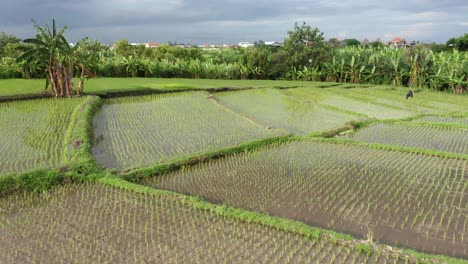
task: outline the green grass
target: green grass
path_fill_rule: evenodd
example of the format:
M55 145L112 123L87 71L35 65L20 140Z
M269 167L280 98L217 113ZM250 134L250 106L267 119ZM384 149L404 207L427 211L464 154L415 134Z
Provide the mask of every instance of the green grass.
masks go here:
M320 85L320 83L306 82L259 80L224 80L202 79L186 79L142 78L93 78L86 81L84 92L90 94L103 95L114 92L143 91L151 90L164 91L195 89L224 88L224 87L235 88L281 87ZM30 94L39 94L43 92L45 85L45 79L34 79L30 80L20 79L7 79L5 80L0 80L0 97L5 96L10 96Z

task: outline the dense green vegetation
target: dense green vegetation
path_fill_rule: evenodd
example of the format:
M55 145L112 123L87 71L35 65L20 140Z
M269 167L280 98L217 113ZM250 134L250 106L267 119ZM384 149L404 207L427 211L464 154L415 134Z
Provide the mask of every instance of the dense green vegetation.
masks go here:
M282 47L269 47L260 40L254 48L207 49L175 47L165 44L153 49L147 48L143 45L133 46L126 40L119 41L111 48L96 41L92 42L85 38L72 48L62 44L56 53L65 55L59 57L67 60L62 63L67 63L66 76L73 75L79 78L78 92L82 91L84 79L90 76L111 77L148 77L181 78L238 79L277 79L311 81L327 81L349 83L385 84L394 86L427 87L436 90L450 90L454 92L461 93L467 90L468 54L465 49L466 36L451 40L445 51L434 51L423 45L407 48L390 48L379 45L360 46L348 39L345 46L335 45L333 41L326 42L319 30L304 23L300 25L296 24L293 29L289 31ZM24 44L12 35L2 34L0 38L0 78L45 78L47 66L58 62L47 62L43 60L44 48L37 49L39 41L26 41L34 44ZM52 40L57 37L44 38L45 27L37 27L39 32L36 40L48 40L41 42L47 51L55 51ZM65 80L60 74L56 74L48 79ZM28 54L36 54L35 60L30 56L19 56L24 52ZM62 85L58 82L57 87L70 87L72 83ZM63 32L59 32L62 36L60 40L64 41Z

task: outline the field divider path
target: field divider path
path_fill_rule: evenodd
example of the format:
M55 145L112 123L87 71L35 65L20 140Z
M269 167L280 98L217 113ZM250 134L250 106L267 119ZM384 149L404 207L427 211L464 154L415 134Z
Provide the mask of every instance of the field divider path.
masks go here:
M72 144L72 139L73 131L77 124L76 122L77 120L77 115L79 111L83 111L85 106L91 102L95 98L92 96L87 96L87 98L82 102L78 105L76 106L71 115L69 121L69 123L66 130L66 134L62 143L62 165L67 165L70 159L69 156L70 156L69 149L69 145Z
M283 129L273 128L270 126L252 118L247 115L242 113L238 111L236 111L224 105L216 98L212 95L211 94L208 98L212 103L227 111L239 116L245 119L251 123L269 130L273 129L277 135L281 135L290 134L290 132Z
M340 233L330 230L311 226L302 222L243 209L229 206L210 203L198 197L161 189L154 188L133 183L117 178L104 177L97 180L98 183L129 191L146 195L151 195L157 197L171 197L182 202L186 206L191 207L195 209L209 212L219 217L227 218L242 222L249 224L258 225L299 235L316 242L321 241L330 242L337 245L347 247L362 254L369 255L386 253L404 261L410 261L410 263L468 263L464 260L442 255L436 255L418 252L406 249L401 249L383 244L376 243L371 240L359 240L350 235Z
M264 87L240 87L239 88L233 87L223 87L201 88L191 88L191 87L175 89L153 88L142 89L138 90L130 90L126 91L114 90L102 92L89 92L85 95L92 95L101 97L102 99L106 99L122 97L137 96L151 95L166 94L178 93L191 92L201 92L203 91L212 93L232 91L232 92L262 88Z

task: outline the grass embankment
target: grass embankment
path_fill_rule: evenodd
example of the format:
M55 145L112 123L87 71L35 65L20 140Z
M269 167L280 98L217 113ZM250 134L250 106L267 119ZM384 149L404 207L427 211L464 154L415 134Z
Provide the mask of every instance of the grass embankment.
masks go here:
M258 80L224 80L202 79L185 79L145 78L94 78L85 81L85 94L109 97L115 94L120 95L142 94L149 93L182 91L197 90L216 90L226 88L239 89L269 87L285 88L303 86L323 86L323 84L316 82L286 81ZM5 80L0 80L0 98L13 97L13 99L18 98L27 97L26 95L39 97L43 94L45 86L45 79L33 79L29 80L23 79L7 79Z

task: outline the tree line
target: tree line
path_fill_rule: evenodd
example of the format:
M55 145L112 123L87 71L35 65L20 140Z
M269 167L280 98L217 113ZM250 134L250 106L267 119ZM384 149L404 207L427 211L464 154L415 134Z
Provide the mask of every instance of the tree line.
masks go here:
M132 46L127 40L118 41L112 48L97 41L91 41L85 37L72 47L65 38L65 27L57 30L53 20L52 27L35 24L37 32L36 37L22 41L11 34L0 33L0 78L46 78L55 96L69 96L82 93L85 78L93 76L112 77L151 77L184 78L239 79L280 79L310 81L324 81L377 84L416 87L428 87L435 90L451 90L459 93L467 91L468 53L468 33L460 37L451 39L444 45L420 45L410 48L386 48L379 42L372 42L364 46L354 39L346 39L338 46L336 39L325 40L321 31L304 23L300 24L296 23L281 47L270 47L259 41L252 48L236 48L214 49L185 48L163 44L156 48L148 48L143 45ZM79 80L78 87L74 88L73 77Z

